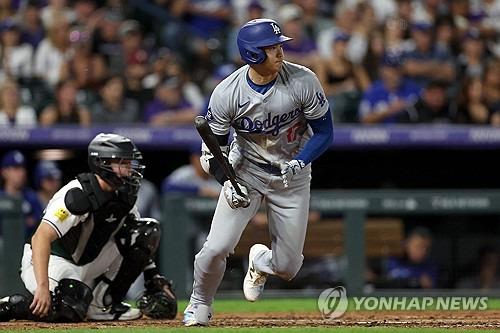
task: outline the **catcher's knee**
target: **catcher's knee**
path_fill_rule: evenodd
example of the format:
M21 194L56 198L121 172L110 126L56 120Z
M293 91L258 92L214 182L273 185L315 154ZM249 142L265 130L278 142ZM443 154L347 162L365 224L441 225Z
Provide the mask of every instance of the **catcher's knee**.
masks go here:
M72 279L61 279L55 290L55 313L58 319L62 321L79 322L84 321L85 319L88 308L93 298L92 291L87 285L80 281Z

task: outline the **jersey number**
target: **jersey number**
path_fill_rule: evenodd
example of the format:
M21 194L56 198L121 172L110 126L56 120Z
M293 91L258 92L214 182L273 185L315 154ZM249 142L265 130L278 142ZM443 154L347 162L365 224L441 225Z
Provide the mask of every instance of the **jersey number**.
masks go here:
M302 123L303 122L299 121L296 123L287 130L287 139L288 143L295 141L297 138L298 130Z

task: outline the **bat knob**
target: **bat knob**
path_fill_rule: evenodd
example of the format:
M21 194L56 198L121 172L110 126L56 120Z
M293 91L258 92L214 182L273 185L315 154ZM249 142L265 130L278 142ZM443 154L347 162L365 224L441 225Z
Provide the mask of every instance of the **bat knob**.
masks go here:
M207 123L207 122L204 116L200 115L199 115L195 117L194 122L196 127L199 127Z

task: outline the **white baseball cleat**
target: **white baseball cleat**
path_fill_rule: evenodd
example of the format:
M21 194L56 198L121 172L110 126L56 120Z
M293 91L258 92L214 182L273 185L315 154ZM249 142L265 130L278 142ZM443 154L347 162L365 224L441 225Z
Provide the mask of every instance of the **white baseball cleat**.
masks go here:
M87 320L94 321L110 321L117 320L121 321L134 320L138 319L142 317L142 313L139 309L131 308L129 304L123 303L119 303L109 307L102 308L94 305L90 305L87 314Z
M266 251L270 249L262 244L255 244L250 248L249 255L249 265L243 284L243 292L245 297L248 301L253 302L259 300L263 292L265 283L267 279L268 273L257 272L254 267L254 259L256 255L262 251Z
M210 320L213 315L213 307L211 304L210 306L202 304L193 304L189 303L184 312L184 317L183 322L185 326L205 326L209 325Z

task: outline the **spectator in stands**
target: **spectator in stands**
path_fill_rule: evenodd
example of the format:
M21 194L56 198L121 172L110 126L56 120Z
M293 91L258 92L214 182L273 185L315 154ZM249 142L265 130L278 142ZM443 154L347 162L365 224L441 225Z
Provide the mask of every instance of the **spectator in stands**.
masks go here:
M43 210L45 208L49 201L57 191L61 188L62 184L62 172L57 163L57 162L49 160L41 160L36 164L33 175L33 184L37 192L36 192L42 208Z
M385 39L383 29L375 29L370 33L368 50L361 64L367 73L370 81L375 81L379 79L379 74L380 72L379 67L381 63L385 53Z
M435 27L436 25L436 39L435 41L436 47L444 50L453 57L456 57L460 53L462 45L461 38L456 27L452 16L448 14L437 16ZM456 75L459 76L459 74Z
M17 83L11 80L5 80L0 86L0 125L26 125L33 126L37 124L37 118L35 110L31 106L21 105L19 97L19 88Z
M100 21L102 20L104 13L102 10L98 10L97 4L97 0L73 0L73 8L75 15L75 25L83 27L85 31L93 33Z
M456 112L456 108L452 106L447 95L447 89L449 86L447 83L439 81L430 81L426 87L422 90L422 95L416 103L413 108L408 108L406 113L403 113L399 119L399 122L406 123L455 123L457 117Z
M482 81L480 78L472 77L466 77L461 84L460 91L457 98L458 120L460 123L475 124L486 124L490 122L490 113L484 97L484 86Z
M437 271L437 267L429 260L429 253L432 243L432 236L429 230L424 227L415 227L407 236L404 249L406 254L401 258L392 258L388 261L386 277L390 281L390 285L395 288L411 288L432 289L437 287L438 278Z
M457 75L459 78L472 77L476 77L481 78L484 73L484 66L486 55L484 43L481 37L478 29L470 29L465 32L462 43L463 51L457 58Z
M142 84L145 88L150 89L154 89L158 84L162 82L170 75L170 71L169 67L178 65L174 65L177 61L173 52L171 52L168 48L160 47L155 53L151 55L149 59L150 65L150 71L143 80Z
M488 246L484 246L479 249L479 251L477 260L474 266L475 271L474 275L465 276L457 282L457 288L464 289L480 289L486 291L494 289L500 289L500 277L498 274L498 254L494 247Z
M112 7L106 9L102 18L93 34L93 39L92 44L93 48L93 52L103 56L109 68L114 66L116 58L120 59L122 56L122 49L118 33L120 27L123 21L123 14L121 9L116 7Z
M69 26L67 21L63 20L57 20L52 25L43 41L40 44L35 52L34 65L35 75L46 83L51 88L55 87L60 78L62 67L64 63L70 60L73 54L69 37Z
M485 68L485 75L483 79L484 89L484 94L485 102L488 108L490 115L490 123L494 125L500 125L500 58L491 58L486 61Z
M380 75L381 79L374 82L372 84L364 94L358 110L358 115L360 123L395 123L402 114L418 100L420 93L420 86L416 83L404 77L402 71L402 63L404 59L396 55L387 54L383 56L380 66Z
M321 0L297 0L296 3L302 8L303 12L302 23L304 27L304 31L306 36L312 40L316 41L320 32L324 30L332 28L332 22L331 18L327 17L321 13L321 6L324 5Z
M149 55L145 49L143 43L143 35L142 28L138 21L134 20L124 20L121 24L117 34L120 41L121 52L117 55L110 59L110 65L112 66L111 73L116 74L123 74L126 70L127 66L132 63L145 63L148 61Z
M287 61L293 62L310 68L314 71L318 60L318 54L316 50L315 40L308 37L305 33L305 28L302 23L303 15L303 11L301 7L295 4L290 3L283 6L279 9L277 16L277 20L283 30L283 34L292 38L294 38L288 42L283 44L283 49Z
M1 22L7 19L12 18L15 14L15 8L13 8L12 3L12 1L2 1L4 2L0 3L0 22Z
M50 30L57 21L62 19L70 24L74 23L76 19L76 14L73 9L67 5L67 0L47 0L48 4L42 7L40 13L41 20L43 25L46 30Z
M216 180L205 172L203 170L200 163L200 145L193 145L190 151L189 159L190 163L182 166L173 171L169 176L165 178L162 184L162 193L176 193L195 194L206 197L216 198L220 195L221 185Z
M357 109L362 96L362 92L368 89L370 85L370 80L366 71L359 65L353 63L345 57L345 52L350 36L341 33L337 33L332 44L333 51L330 58L322 58L317 61L316 72L331 106L334 122L356 122L357 118Z
M30 78L33 74L33 47L29 44L20 42L20 25L12 19L8 19L0 24L0 62L2 65L0 71L0 78L5 79L6 77L16 80L20 78Z
M439 80L451 83L455 78L455 70L453 62L447 51L439 48L434 43L433 34L435 33L434 26L427 22L422 21L411 24L411 33L412 37L415 42L415 49L405 54L406 60L404 64L404 70L406 75L419 83L421 87L425 87L430 80Z
M37 226L43 210L38 199L35 191L26 185L27 181L26 158L20 151L16 150L6 152L1 161L1 167L2 187L0 190L0 194L8 195L22 200L22 208L25 219L25 237L28 237L34 231Z
M194 118L198 115L198 111L187 101L182 92L180 79L177 77L172 77L159 84L155 91L155 96L154 100L147 104L144 110L144 120L150 124L160 126L186 124L192 124Z
M259 0L252 0L248 2L244 15L240 15L241 17L233 19L232 26L228 34L226 52L226 57L228 61L236 64L243 65L244 63L241 58L238 48L237 43L237 36L242 24L251 20L260 18L265 17L265 12L263 6ZM233 6L237 7L239 3L235 2Z
M92 36L91 31L87 30L80 26L70 28L69 38L73 55L69 61L62 63L60 80L64 80L73 77L77 85L77 89L82 91L85 95L86 104L91 104L96 96L91 93L101 87L102 82L106 77L108 72L106 67L106 63L103 56L92 51Z
M161 45L167 47L179 57L186 69L189 69L191 73L201 74L212 68L211 55L216 49L221 49L225 42L227 31L230 26L232 6L230 0L197 0L195 1L175 1L167 3L166 14L171 18L168 20L164 20L165 24L161 29Z
M368 45L368 33L375 28L370 24L374 22L363 22L358 20L357 9L355 6L347 1L343 0L338 3L335 8L335 14L332 20L335 24L333 28L327 29L320 32L316 43L320 56L327 58L331 56L332 50L331 46L336 34L341 34L351 35L346 52L346 57L354 63L361 63L367 53ZM362 17L367 20L371 18L367 15Z
M115 75L106 79L100 91L101 100L95 103L90 107L91 119L91 124L105 124L128 123L134 123L140 121L140 111L138 102L129 98L125 98L124 93L124 82L122 77Z
M145 105L154 98L154 89L150 88L145 88L143 84L145 78L148 72L147 54L142 49L129 56L125 70L125 97L138 101L140 110L143 110Z
M19 22L22 26L21 35L21 43L28 43L36 50L41 41L45 38L45 30L43 27L40 16L40 4L38 0L28 0L24 9L20 13L20 18Z
M78 104L77 101L77 85L75 80L68 78L70 79L59 81L57 84L54 93L53 103L44 108L41 113L39 119L39 123L42 125L65 124L72 124L89 125L91 121L89 110L85 107Z

